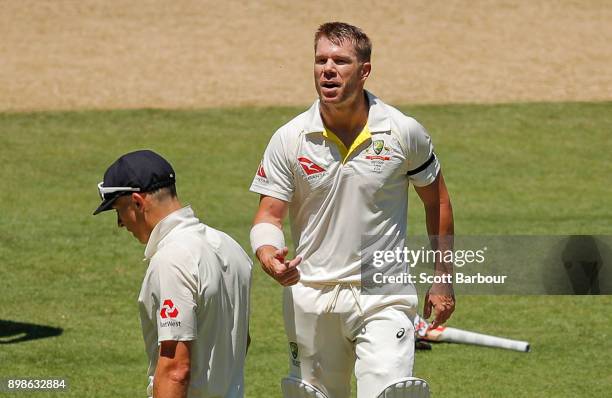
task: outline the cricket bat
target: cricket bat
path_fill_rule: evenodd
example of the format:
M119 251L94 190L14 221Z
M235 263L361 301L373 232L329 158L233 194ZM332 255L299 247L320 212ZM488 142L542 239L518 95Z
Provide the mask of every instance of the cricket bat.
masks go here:
M434 329L430 329L430 326L427 321L417 315L414 322L416 336L424 340L436 342L444 342L464 344L468 344L512 350L523 352L530 352L530 344L525 341L521 341L484 334L448 327L440 326Z

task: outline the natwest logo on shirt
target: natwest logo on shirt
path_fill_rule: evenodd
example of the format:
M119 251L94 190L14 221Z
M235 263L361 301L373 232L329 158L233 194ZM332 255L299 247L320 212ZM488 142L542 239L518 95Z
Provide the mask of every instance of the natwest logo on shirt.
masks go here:
M168 318L175 318L178 316L179 312L178 308L176 307L175 306L171 299L166 299L163 303L160 313L161 318L165 319Z
M315 174L321 173L325 171L325 169L316 164L312 161L306 157L298 157L298 160L301 166L305 172L308 176Z

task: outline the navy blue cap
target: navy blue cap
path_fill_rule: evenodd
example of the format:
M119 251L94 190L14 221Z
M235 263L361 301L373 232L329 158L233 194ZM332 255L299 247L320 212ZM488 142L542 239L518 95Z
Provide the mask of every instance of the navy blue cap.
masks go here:
M104 211L111 210L113 204L118 197L135 192L151 192L161 188L170 186L175 184L175 173L170 163L158 154L150 150L140 150L125 154L115 161L105 172L103 182L99 185L99 189L102 202L95 211L94 215Z

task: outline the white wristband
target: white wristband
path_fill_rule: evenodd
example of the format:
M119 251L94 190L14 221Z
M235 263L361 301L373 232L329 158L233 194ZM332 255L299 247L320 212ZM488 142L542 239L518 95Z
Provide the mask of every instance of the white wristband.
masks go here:
M270 223L258 223L253 226L250 232L250 243L254 254L260 246L269 245L276 247L277 249L281 249L285 247L284 235L281 229L275 225Z

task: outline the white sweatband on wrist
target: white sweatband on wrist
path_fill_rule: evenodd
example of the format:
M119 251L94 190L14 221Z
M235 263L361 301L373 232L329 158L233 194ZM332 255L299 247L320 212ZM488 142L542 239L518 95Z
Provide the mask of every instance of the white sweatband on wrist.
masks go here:
M250 232L250 243L254 254L260 246L269 245L276 247L277 249L281 249L285 247L284 235L282 230L274 224L268 223L258 223L253 226Z

